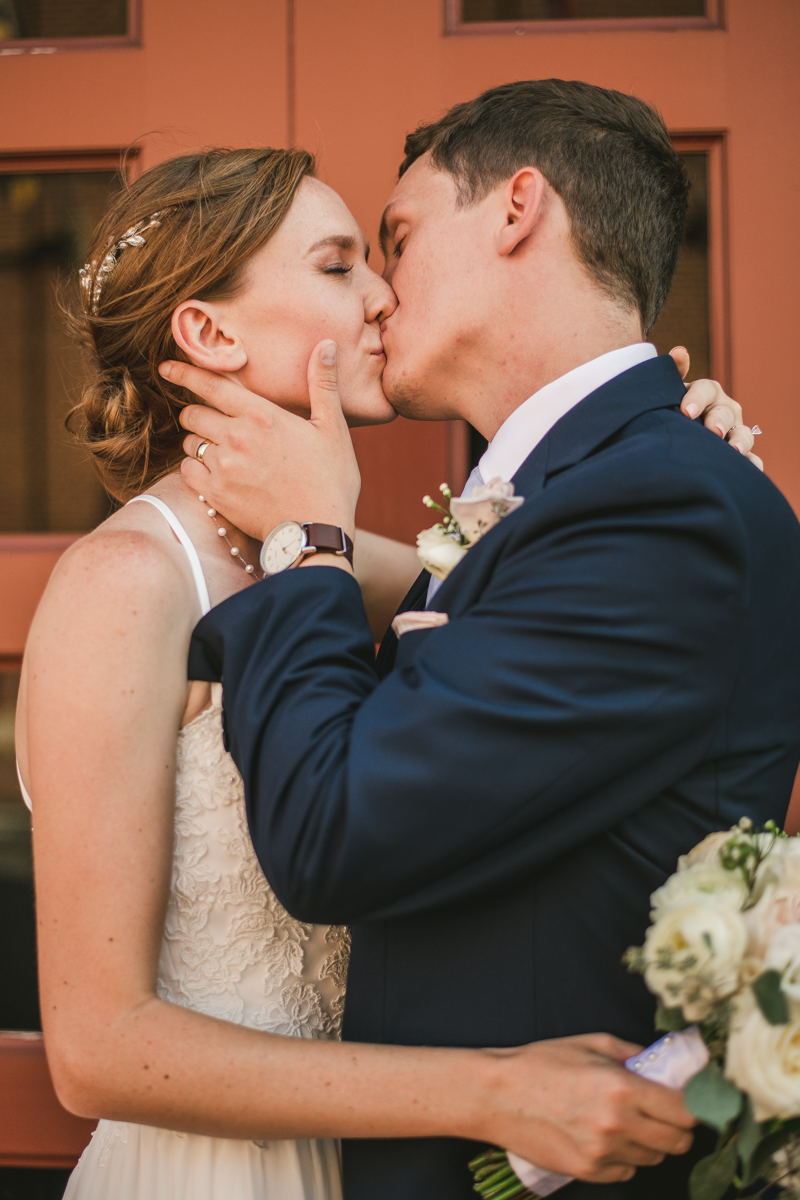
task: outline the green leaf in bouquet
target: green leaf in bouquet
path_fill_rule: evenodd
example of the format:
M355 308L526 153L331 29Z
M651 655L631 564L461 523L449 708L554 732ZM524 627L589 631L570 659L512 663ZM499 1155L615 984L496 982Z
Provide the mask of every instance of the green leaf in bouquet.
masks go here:
M740 1132L737 1146L738 1154L743 1166L744 1184L752 1183L754 1177L751 1173L751 1168L753 1157L764 1135L764 1131L761 1125L754 1118L752 1107L749 1097L745 1095L744 1104L744 1110L740 1126Z
M751 1159L749 1168L743 1183L748 1184L758 1179L763 1169L775 1153L790 1141L797 1136L798 1130L791 1127L799 1125L797 1121L791 1121L761 1139Z
M751 986L761 1011L766 1020L773 1025L787 1024L790 1018L786 998L781 988L781 975L777 970L771 969L763 973L754 980Z
M743 1097L742 1092L732 1083L724 1077L717 1063L711 1061L697 1074L690 1079L684 1091L685 1100L690 1112L700 1121L721 1132L734 1120L738 1117L742 1109Z
M735 1179L738 1156L736 1139L733 1138L714 1154L699 1161L692 1170L689 1182L689 1193L691 1200L721 1200Z
M655 1019L655 1029L667 1032L674 1032L682 1030L688 1027L689 1022L685 1019L681 1008L669 1008L659 1001L657 1007Z

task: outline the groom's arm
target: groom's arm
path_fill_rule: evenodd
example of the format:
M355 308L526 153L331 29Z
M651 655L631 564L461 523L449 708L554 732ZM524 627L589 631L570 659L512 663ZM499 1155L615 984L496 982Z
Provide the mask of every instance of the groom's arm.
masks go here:
M241 593L211 612L197 628L197 649L222 668L230 746L245 782L255 849L276 892L290 911L306 920L346 922L422 911L513 884L577 844L613 826L697 763L708 744L737 670L736 643L745 601L745 560L737 519L707 481L666 463L649 465L634 479L585 476L574 518L562 508L548 532L521 513L477 605L426 636L389 677L379 684L374 670L372 640L355 580L341 571L319 567L293 570ZM593 512L584 507L594 489L601 498ZM471 555L490 552L488 540Z

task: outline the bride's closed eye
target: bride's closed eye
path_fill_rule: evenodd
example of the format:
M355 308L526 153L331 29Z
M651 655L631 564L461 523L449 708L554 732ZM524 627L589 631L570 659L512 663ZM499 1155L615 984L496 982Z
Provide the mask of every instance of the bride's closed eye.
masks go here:
M325 267L322 272L327 275L332 275L345 276L353 270L353 264L347 266L341 265Z

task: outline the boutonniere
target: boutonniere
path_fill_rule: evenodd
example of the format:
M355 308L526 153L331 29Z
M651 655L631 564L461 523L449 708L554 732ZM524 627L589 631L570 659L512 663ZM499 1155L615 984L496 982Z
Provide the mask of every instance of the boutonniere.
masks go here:
M443 503L436 502L428 495L422 499L427 508L436 509L442 514L439 523L417 535L417 553L423 567L440 580L444 580L472 546L504 517L523 505L524 497L514 496L514 486L497 478L475 489L468 498L453 498L451 490L445 482L440 487Z

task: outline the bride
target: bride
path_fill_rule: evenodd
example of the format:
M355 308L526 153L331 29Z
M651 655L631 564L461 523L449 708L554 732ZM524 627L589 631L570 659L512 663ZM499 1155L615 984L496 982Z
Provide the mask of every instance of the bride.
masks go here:
M258 865L249 837L241 779L224 747L218 688L185 679L191 629L209 607L259 580L259 547L189 489L180 474L183 436L178 414L193 398L158 377L158 363L179 356L219 369L297 413L307 412L306 364L320 338L335 337L346 414L351 425L387 422L395 415L383 394L380 323L397 305L390 287L367 266L364 238L338 195L315 179L313 159L301 150L206 151L165 162L145 174L115 202L95 234L76 321L93 354L93 375L72 418L107 488L124 506L67 552L53 574L33 624L23 667L17 730L21 785L32 800L43 1028L54 1082L61 1101L73 1112L102 1119L67 1188L67 1200L264 1200L336 1200L341 1194L337 1137L446 1136L501 1143L541 1162L561 1140L573 1156L554 1162L598 1183L631 1176L634 1167L686 1149L688 1120L677 1098L639 1079L632 1082L651 1107L646 1134L591 1150L584 1096L601 1094L606 1075L619 1093L619 1061L634 1049L602 1034L500 1052L342 1044L337 1041L347 972L348 931L295 921L278 903ZM412 548L359 532L355 566L377 637L419 569ZM537 1082L555 1076L575 1080L560 1109L551 1094L537 1108Z

